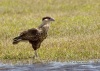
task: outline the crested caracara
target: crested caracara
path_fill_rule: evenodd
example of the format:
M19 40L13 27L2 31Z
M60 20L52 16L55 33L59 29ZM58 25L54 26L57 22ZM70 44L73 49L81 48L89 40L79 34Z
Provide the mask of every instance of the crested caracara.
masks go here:
M13 44L16 44L20 42L21 41L29 41L29 42L32 46L33 50L34 48L35 54L34 52L35 56L36 58L37 56L37 52L36 51L39 47L40 49L40 46L43 40L46 39L48 30L50 26L50 24L53 20L54 22L54 19L50 17L43 17L42 20L42 24L40 25L36 28L32 28L22 32L23 33L19 33L21 34L13 39Z

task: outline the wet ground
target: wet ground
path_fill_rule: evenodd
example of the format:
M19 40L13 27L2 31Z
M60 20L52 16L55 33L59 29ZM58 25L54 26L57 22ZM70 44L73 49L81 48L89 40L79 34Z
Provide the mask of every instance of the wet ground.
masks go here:
M71 61L73 62L50 62L48 63L42 62L30 64L24 64L20 63L20 62L16 64L12 64L6 63L7 64L1 63L0 64L0 71L100 71L100 62L90 62L92 61L88 62L75 62Z

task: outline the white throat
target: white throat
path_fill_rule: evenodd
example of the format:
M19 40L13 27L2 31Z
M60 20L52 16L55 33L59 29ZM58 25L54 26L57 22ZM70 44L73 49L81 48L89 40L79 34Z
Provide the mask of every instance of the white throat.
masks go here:
M41 25L38 26L38 29L40 29L44 27L49 27L50 23L49 21L43 21Z

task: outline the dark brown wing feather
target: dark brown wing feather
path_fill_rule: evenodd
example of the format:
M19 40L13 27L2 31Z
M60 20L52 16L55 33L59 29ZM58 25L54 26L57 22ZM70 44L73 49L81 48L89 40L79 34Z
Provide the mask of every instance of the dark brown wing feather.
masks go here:
M20 35L22 40L27 40L34 41L39 39L39 36L40 34L38 30L34 28L30 29L26 31L23 31Z

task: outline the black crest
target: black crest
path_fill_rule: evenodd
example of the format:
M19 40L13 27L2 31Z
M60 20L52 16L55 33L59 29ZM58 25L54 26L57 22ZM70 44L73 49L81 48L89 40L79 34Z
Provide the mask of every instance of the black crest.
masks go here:
M48 17L44 17L43 16L42 21L46 19L51 19L51 17L47 16Z

